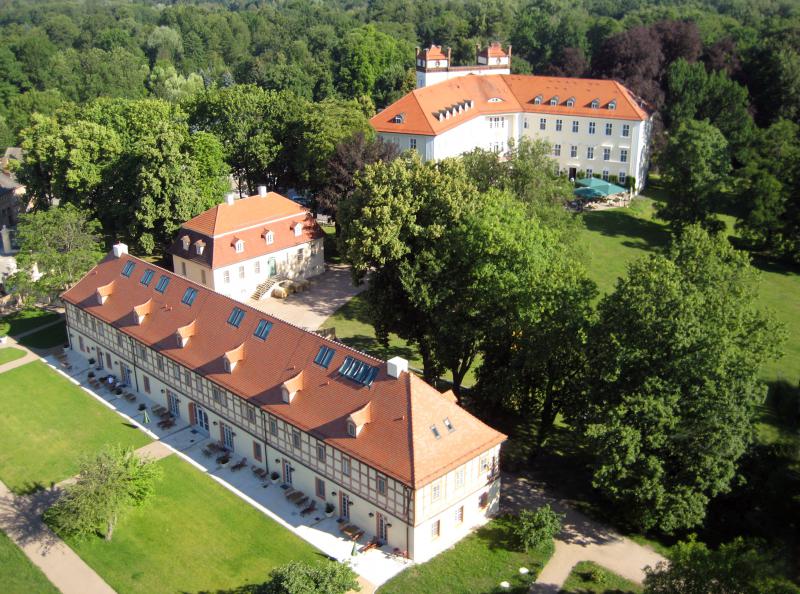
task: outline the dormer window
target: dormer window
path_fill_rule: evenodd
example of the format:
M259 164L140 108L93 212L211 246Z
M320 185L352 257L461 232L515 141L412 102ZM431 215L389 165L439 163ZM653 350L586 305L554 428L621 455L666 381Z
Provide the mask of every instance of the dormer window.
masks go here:
M293 228L295 237L300 237L302 233L303 228L303 224L299 222L295 224Z
M549 103L551 107L552 106L557 106L559 102L558 96L555 96L551 98Z
M102 305L106 302L108 298L113 292L114 284L113 279L111 282L105 285L101 286L97 288L95 293L98 304Z
M291 378L283 382L281 386L281 394L283 402L290 404L297 393L303 389L303 370Z
M226 373L232 373L238 363L244 359L244 342L238 347L226 352L223 356L223 363Z
M613 100L609 102L608 106L607 106L609 110L615 110L616 108L616 102L617 101Z
M403 124L405 120L405 114L403 113L399 113L394 116L391 120L392 123L399 124Z
M371 422L371 403L369 401L359 409L351 413L346 419L348 436L357 437L363 429L365 425Z
M274 243L274 232L267 230L264 235L265 241L267 245L270 245Z
M197 255L202 255L204 251L205 246L205 242L201 241L203 240L199 240L195 242L195 250Z
M534 99L533 103L536 105L540 105L541 104L543 100L543 96L541 95L537 95Z
M575 103L575 98L573 97L571 97L567 100L566 105L568 107L574 107Z
M590 107L593 109L598 109L599 107L599 103L600 103L598 99L593 99L590 105Z
M357 430L356 425L352 421L348 421L347 424L347 432L348 436L352 437L356 437L357 435Z
M182 242L184 251L188 251L191 241L189 236L188 235L184 235L181 240Z
M189 340L195 333L196 326L196 322L192 320L192 322L188 324L177 329L175 335L177 343L179 348L182 348L186 346Z
M236 253L243 253L244 251L244 241L240 239L237 239L234 244L235 249Z
M503 99L498 97L493 97L488 100L489 103L499 103L503 101Z

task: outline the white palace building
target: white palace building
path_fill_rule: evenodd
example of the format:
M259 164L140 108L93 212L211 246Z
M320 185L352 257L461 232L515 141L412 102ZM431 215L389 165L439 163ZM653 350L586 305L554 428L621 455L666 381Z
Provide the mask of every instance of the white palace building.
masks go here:
M417 150L425 160L451 158L479 147L504 154L512 143L524 138L543 139L550 143L553 157L560 171L572 179L596 175L640 191L647 176L653 112L645 102L620 83L612 80L587 79L510 74L510 51L504 52L497 43L478 54L478 65L454 68L450 63L450 54L437 46L418 51L416 59L417 88L374 116L370 123L381 137L398 145L401 150Z

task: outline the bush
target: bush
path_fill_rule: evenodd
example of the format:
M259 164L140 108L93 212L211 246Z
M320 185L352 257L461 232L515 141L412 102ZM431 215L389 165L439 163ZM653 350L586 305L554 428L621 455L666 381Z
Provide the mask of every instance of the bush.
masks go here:
M360 586L356 580L356 575L348 565L336 562L325 561L316 563L293 562L277 567L271 572L269 581L265 585L263 590L264 594L343 594L351 590L360 591Z
M531 549L540 547L551 542L554 537L561 529L561 522L564 516L553 511L548 503L535 511L529 510L524 510L518 515L516 523L512 528L519 548L526 553Z
M628 176L627 179L627 187L631 189L635 188L636 182L636 178L633 176Z

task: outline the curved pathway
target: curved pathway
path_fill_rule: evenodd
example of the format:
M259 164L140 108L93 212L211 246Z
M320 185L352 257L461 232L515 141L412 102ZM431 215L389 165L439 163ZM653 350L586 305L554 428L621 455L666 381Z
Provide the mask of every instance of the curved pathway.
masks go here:
M592 561L636 583L642 583L645 576L643 568L668 561L656 552L625 537L601 523L591 519L571 507L564 501L545 495L541 485L528 477L520 475L504 474L502 478L501 509L514 513L526 508L534 509L548 503L556 511L565 515L561 533L556 537L555 552L539 575L531 590L535 593L555 593L559 591L575 565L581 561Z

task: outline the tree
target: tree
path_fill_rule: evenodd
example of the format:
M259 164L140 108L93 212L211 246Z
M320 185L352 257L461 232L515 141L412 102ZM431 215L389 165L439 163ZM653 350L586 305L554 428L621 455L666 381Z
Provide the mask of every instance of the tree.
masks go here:
M685 225L699 223L711 230L717 230L721 224L713 216L715 198L720 194L720 187L725 181L731 169L726 140L720 131L707 121L690 120L680 124L678 128L669 138L667 145L660 158L665 184L671 196L670 200L658 209L658 216L668 221L673 230L680 231Z
M512 530L520 549L526 553L533 549L539 549L550 543L561 529L561 525L564 515L559 514L552 510L548 503L535 510L523 509L519 514Z
M269 581L265 585L263 590L264 594L344 594L349 591L360 591L361 588L352 569L347 564L327 561L312 563L307 563L296 561L278 567L272 570Z
M161 477L161 468L150 461L137 456L132 448L117 447L107 447L93 457L84 458L80 465L77 481L66 488L55 504L44 513L45 521L59 534L79 538L85 538L101 533L107 541L112 539L115 526L122 515L131 508L143 506L154 494L156 481Z
M705 543L692 540L679 543L672 548L669 564L662 562L655 567L645 567L644 593L649 594L671 594L675 592L686 594L800 594L800 589L788 580L777 577L780 573L777 562L770 554L761 552L741 539L737 539L729 543L723 544L716 550L709 549Z
M568 412L572 423L586 438L588 451L593 452L593 484L623 512L624 520L639 529L657 529L668 534L700 524L710 499L729 490L740 458L752 441L757 410L767 392L758 379L761 365L777 355L785 332L769 315L757 311L757 274L749 265L747 254L735 250L724 237L709 235L697 225L688 226L666 255L655 255L629 265L627 277L618 281L615 291L600 301L598 319L589 336L585 399Z
M362 130L351 137L338 144L334 153L328 161L326 169L325 182L317 196L318 207L324 212L336 219L339 203L349 197L355 189L355 176L362 171L368 165L379 161L388 162L397 157L399 153L397 145L386 141L380 138L369 139Z
M50 209L21 215L17 229L17 236L20 248L16 258L19 270L10 282L17 292L34 295L38 297L60 293L70 287L91 269L104 255L100 234L100 224L91 218L89 213L70 204ZM41 272L41 277L36 279L35 270Z

